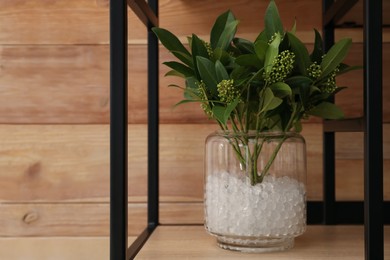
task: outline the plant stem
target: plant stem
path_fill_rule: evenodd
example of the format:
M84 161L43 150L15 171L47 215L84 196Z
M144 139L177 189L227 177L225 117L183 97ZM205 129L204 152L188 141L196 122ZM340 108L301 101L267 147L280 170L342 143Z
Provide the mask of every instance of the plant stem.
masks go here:
M266 165L262 171L260 177L260 183L268 173L268 172L274 161L281 147L286 139L288 138L287 135L284 135L281 140L276 147Z

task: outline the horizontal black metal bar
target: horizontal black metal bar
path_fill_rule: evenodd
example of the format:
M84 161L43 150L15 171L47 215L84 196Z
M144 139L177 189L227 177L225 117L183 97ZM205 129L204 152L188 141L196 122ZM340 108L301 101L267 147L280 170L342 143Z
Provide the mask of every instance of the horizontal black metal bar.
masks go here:
M155 230L156 226L148 226L137 238L130 246L127 251L128 258L126 258L131 260L134 259L139 252L142 248L150 236L153 232Z
M150 7L145 1L146 0L127 0L128 5L143 23L148 27L151 25L157 27L159 24L158 19L156 15Z
M364 224L364 201L335 201L334 204L334 224L342 224L346 225L353 224ZM323 217L322 219L323 211L323 201L307 201L307 224L323 224ZM389 225L390 223L390 201L383 202L383 214L384 224Z
M359 23L349 22L345 22L347 23L338 24L333 27L339 29L350 28L361 28L365 27L361 24ZM383 23L382 28L390 28L390 24L384 24Z
M323 125L323 131L326 132L363 132L364 130L364 126L365 122L363 117L358 117L360 118L349 118L338 120L324 120Z
M357 0L338 0L333 3L326 11L323 18L324 26L325 26L331 23L336 24L353 6L359 1Z

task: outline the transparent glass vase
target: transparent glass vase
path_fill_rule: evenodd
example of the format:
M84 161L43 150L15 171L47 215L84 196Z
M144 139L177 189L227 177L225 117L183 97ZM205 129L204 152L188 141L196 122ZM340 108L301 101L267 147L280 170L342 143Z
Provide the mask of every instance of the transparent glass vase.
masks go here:
M211 234L217 237L218 244L221 248L238 251L249 252L264 252L285 250L293 247L295 237L301 235L306 229L306 148L304 138L299 134L292 132L260 132L238 133L217 131L207 137L205 153L205 199L204 203L205 217L205 228Z

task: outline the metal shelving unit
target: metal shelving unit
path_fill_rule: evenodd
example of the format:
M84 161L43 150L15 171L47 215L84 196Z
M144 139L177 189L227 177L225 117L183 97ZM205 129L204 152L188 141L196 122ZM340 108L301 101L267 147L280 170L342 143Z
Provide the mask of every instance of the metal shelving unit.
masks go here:
M335 132L364 132L364 202L355 202L357 208L348 214L349 223L356 222L356 217L361 218L362 209L364 208L365 246L365 259L384 259L384 233L383 228L385 212L388 220L389 203L383 203L383 141L382 118L382 0L369 1L364 0L364 17L363 22L364 44L364 116L360 118L350 119L339 121L325 121L324 126L324 193L323 216L324 224L336 224L340 222L337 212L340 208L340 203L335 200ZM334 42L334 31L339 21L359 0L323 0L323 32L325 49L329 49Z
M110 115L110 227L110 260L117 260L133 259L159 224L159 171L158 136L159 132L158 77L158 40L151 31L152 26L158 26L158 0L120 0L110 1L110 81L111 89L110 102L111 106ZM365 59L364 64L365 82L364 99L365 115L361 118L338 121L324 121L324 177L324 202L313 202L309 201L307 207L309 224L360 224L365 223L365 245L366 259L378 260L383 259L383 224L384 218L388 224L390 220L390 202L383 202L383 164L382 131L382 36L381 32L382 12L382 0L371 1L365 0L365 6L364 33L365 37L364 54ZM129 6L145 25L148 31L148 216L147 224L144 230L129 248L127 239L128 195L127 175L127 155L128 151L127 142L127 83L128 79L127 72L127 10ZM355 202L335 201L335 132L341 132L363 131L365 135L365 202ZM334 42L334 30L338 21L358 0L323 0L324 6L324 42L326 49Z
M158 25L158 0L151 0L147 3L143 0L112 0L110 4L110 89L110 162L110 259L117 260L133 259L158 224L158 202L158 161L159 128L158 78L158 40L152 32L151 28ZM128 152L127 142L128 118L127 111L128 98L127 85L128 79L127 62L128 22L127 15L128 5L148 29L148 34L148 220L146 228L133 244L128 248L127 236L128 200L128 165L127 158Z

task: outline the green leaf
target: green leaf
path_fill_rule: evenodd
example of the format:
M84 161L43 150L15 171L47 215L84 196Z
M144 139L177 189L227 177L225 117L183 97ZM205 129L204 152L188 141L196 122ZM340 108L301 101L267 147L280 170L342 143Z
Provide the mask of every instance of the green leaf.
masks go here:
M151 29L156 35L164 46L175 56L184 63L191 67L193 66L193 63L191 58L191 54L189 52L180 41L176 36L167 30L162 28L155 27Z
M313 83L312 79L304 76L292 76L294 77L287 78L285 81L290 87L295 88L302 86L308 87Z
M226 123L224 117L226 109L227 108L218 105L214 105L212 109L213 117L223 125L226 125L227 121Z
M324 55L323 43L322 38L319 32L315 29L314 28L315 34L315 38L314 47L312 52L310 56L312 62L317 62L317 64L321 64L323 53Z
M217 43L216 47L218 47L226 51L231 44L231 43L235 35L239 21L233 21L227 25L224 31L223 31L219 40Z
M266 88L261 92L260 97L260 102L261 108L260 113L275 109L277 107L283 102L283 100L277 97L275 97L271 89L270 88Z
M290 31L290 33L294 34L295 36L296 32L296 20L295 18L293 26Z
M245 39L239 38L234 38L233 41L234 45L239 49L242 54L251 54L255 53L254 46L254 45L252 42Z
M265 59L267 50L268 48L268 43L260 40L259 40L255 42L254 47L255 52L260 61L264 64Z
M215 64L215 68L217 77L217 81L220 82L223 80L228 80L229 78L228 72L226 70L222 63L218 60L217 60Z
M186 77L189 77L194 76L194 72L192 69L185 65L181 63L173 61L169 61L171 62L164 62L163 64L174 70L183 75Z
M187 77L185 81L186 89L190 90L184 92L184 97L187 99L193 99L193 95L190 94L191 92L196 93L198 91L199 81L194 77Z
M312 96L314 94L321 93L321 90L317 87L312 85L312 86L309 87L310 89L309 95Z
M275 33L278 33L282 35L284 34L284 31L282 23L279 14L278 9L276 5L274 0L271 0L266 10L265 17L265 30L268 40L270 40Z
M270 40L268 39L265 31L266 30L264 30L260 32L255 41L255 42L262 41L266 43Z
M228 52L219 48L216 48L213 52L213 61L219 60L224 64L226 64L230 62L231 57Z
M185 64L189 66L191 68L193 68L193 62L191 54L189 55L188 55L185 53L178 51L172 51L170 52Z
M239 102L239 100L241 99L237 98L231 103L229 105L228 103L226 107L218 105L215 105L212 109L213 114L214 116L221 124L226 125L232 112L237 106Z
M310 101L310 92L311 90L309 86L302 85L297 88L301 103L304 108L307 108Z
M240 65L243 66L252 66L258 69L262 68L262 64L260 60L258 59L257 55L253 54L245 54L236 58L235 62Z
M171 70L167 72L164 76L166 77L171 76L180 77L185 79L186 77L186 76L179 72L175 70Z
M210 42L212 49L214 49L218 47L221 47L220 42L221 44L221 38L225 37L227 28L231 23L236 21L236 20L233 14L230 10L228 10L217 18L212 28L210 35ZM229 42L234 38L232 37ZM224 49L226 48L221 48Z
M226 124L232 112L237 106L240 101L240 99L238 96L235 100L227 105L224 115L225 124Z
M300 102L303 107L307 107L307 105L309 101L311 90L311 86L313 82L310 78L303 76L294 76L285 80L285 84L286 82L291 88L294 96L299 94Z
M171 84L167 86L173 88L177 88L183 91L184 95L185 98L187 99L194 100L198 100L199 98L199 92L195 89L188 87L185 88L177 85L175 84Z
M311 115L320 117L326 119L340 119L344 117L344 115L341 109L334 104L332 103L327 102L323 102L321 103L310 110L307 113Z
M279 51L279 45L281 41L281 38L280 34L276 34L273 40L269 45L266 51L266 53L264 65L265 72L268 73L271 71L273 64L273 62L278 55Z
M197 58L196 56L198 70L201 78L205 84L207 88L211 93L213 95L217 95L217 87L218 81L215 66L213 62L206 58L199 56Z
M199 56L207 58L209 58L209 56L206 47L204 46L204 42L197 36L198 35L192 34L192 47L191 52L192 50L192 56L195 69L196 75L199 79L200 76L199 71L197 65L196 58Z
M180 105L188 103L201 102L200 100L196 100L190 99L192 100L187 99L183 99L185 100L182 100L176 103L173 107L175 108Z
M187 77L186 80L186 87L189 88L194 89L198 89L199 83L199 81L194 77Z
M342 39L331 47L331 48L323 59L321 63L322 73L320 77L320 79L324 78L325 77L333 71L344 59L345 58L352 43L352 39Z
M350 71L363 69L363 66L349 66L345 64L341 63L340 62L339 68L338 66L339 70L337 74L338 75L340 75L346 73Z
M192 56L201 56L207 58L209 58L209 55L206 47L205 46L204 41L201 40L197 35L193 34L192 35L192 47L191 52L192 50ZM194 59L194 63L196 62Z
M300 120L296 121L294 123L294 130L299 133L302 131L302 125Z
M290 86L285 83L281 82L276 82L270 86L270 88L275 96L281 98L283 98L287 96L291 96L292 95L292 91L290 87Z
M310 65L311 61L310 60L309 54L304 44L294 35L288 32L286 34L290 43L291 49L294 52L295 56L295 63L298 70L302 75L307 75L307 69Z

